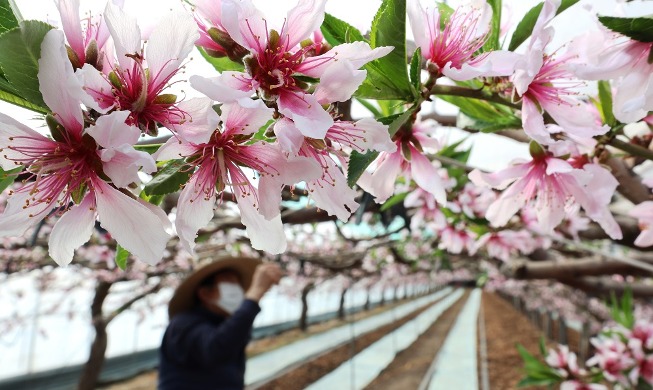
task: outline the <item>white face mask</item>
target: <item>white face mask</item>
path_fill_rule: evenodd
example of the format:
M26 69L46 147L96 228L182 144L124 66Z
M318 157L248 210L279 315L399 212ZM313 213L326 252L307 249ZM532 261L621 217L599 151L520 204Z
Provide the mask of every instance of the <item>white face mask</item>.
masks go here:
M245 299L245 294L243 288L239 284L233 283L222 282L218 283L219 295L220 293L219 299L214 303L218 306L230 314L234 313Z

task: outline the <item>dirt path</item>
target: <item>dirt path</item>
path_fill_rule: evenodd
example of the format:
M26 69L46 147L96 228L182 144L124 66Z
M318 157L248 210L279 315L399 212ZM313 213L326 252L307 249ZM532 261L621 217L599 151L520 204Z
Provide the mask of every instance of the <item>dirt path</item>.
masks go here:
M344 362L352 358L352 356L363 350L390 332L416 317L434 304L440 301L439 300L395 322L381 327L371 332L356 338L353 344L348 343L314 359L305 363L299 367L265 384L257 389L268 390L298 390L306 388L309 385L335 369Z
M409 347L397 355L393 361L366 389L371 390L392 390L417 389L435 357L442 346L457 317L469 296L469 289L459 300L442 314L432 326L428 329Z

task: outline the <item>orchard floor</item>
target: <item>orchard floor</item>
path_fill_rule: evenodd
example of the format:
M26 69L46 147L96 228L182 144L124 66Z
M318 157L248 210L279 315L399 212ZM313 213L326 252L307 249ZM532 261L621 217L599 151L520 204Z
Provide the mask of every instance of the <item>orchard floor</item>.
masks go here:
M538 343L543 333L530 322L527 317L518 311L504 299L492 293L482 293L482 309L484 313L484 324L479 322L478 327L485 326L487 353L487 368L490 390L505 390L514 389L523 376L523 363L515 346L518 342L532 353L538 356ZM398 354L393 361L366 389L393 390L417 389L442 345L469 295L467 291L464 296L452 306L410 346ZM288 370L275 379L257 388L262 389L301 389L333 370L339 365L389 332L397 328L426 309L423 308L392 324L389 324L356 339L354 343L349 343L334 349L307 362L301 366ZM251 345L247 353L251 356L351 321L361 319L388 309L399 303L395 303L352 316L345 321L332 321L310 327L308 332L292 331L267 339L259 340ZM148 372L128 381L107 388L111 390L135 390L154 389L156 385L157 372ZM571 349L576 349L573 341L579 336L574 332L570 332ZM478 367L480 373L483 367L479 353ZM527 389L544 389L544 387L528 387Z

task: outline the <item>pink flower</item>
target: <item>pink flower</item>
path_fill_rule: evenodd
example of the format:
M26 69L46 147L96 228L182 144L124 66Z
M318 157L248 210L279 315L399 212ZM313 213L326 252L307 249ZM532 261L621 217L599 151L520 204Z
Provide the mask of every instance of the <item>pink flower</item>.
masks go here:
M511 75L514 70L515 63L522 56L512 52L499 50L476 55L487 40L490 32L490 22L492 18L492 9L484 0L478 9L473 6L463 6L456 9L443 29L441 27L441 17L439 8L435 6L424 9L418 0L409 0L407 4L407 10L416 44L421 48L421 53L428 61L430 71L435 72L438 77L441 73L454 80L463 81L482 76L490 77Z
M73 69L67 58L63 33L53 29L43 39L38 78L44 101L54 113L57 124L50 122L53 139L48 138L4 115L0 116L0 147L3 151L0 163L3 169L10 169L22 164L32 176L31 180L13 193L4 212L0 217L0 236L21 235L30 227L47 216L53 208L63 215L54 226L49 241L49 255L60 265L69 264L73 257L74 250L90 238L98 216L102 227L109 231L119 244L144 261L152 264L161 259L168 237L164 227L169 223L163 211L145 202L139 201L116 189L138 181L137 171L141 168L150 173L156 170L154 162L148 154L134 150L132 146L140 135L139 130L124 123L128 113L118 112L98 118L93 125L86 129L79 99L83 92L73 74ZM112 184L104 180L108 177Z
M359 207L355 199L358 192L348 186L346 177L343 171L347 170L348 155L353 150L364 153L370 150L385 151L396 151L396 146L390 139L387 126L368 118L354 122L337 120L327 132L323 140L312 139L304 136L293 121L283 118L275 124L275 132L282 147L285 151L291 154L290 161L296 156L304 157L316 161L322 169L321 177L306 181L306 186L317 206L344 221ZM338 163L344 167L341 171Z
M612 196L618 184L615 178L606 170L597 164L585 164L581 169L575 168L569 162L556 158L540 149L541 153L536 153L530 162L514 165L500 172L488 174L475 170L468 175L476 185L484 185L497 189L503 189L512 183L487 210L486 217L493 226L504 226L512 216L529 202L534 199L538 218L540 225L545 232L550 232L561 222L566 213L565 207L579 206L584 209L588 217L599 223L609 236L616 240L622 237L620 228L608 208Z
M377 203L382 203L394 194L397 177L402 173L409 174L419 187L432 194L440 205L447 201L444 185L436 167L424 154L424 148L434 149L436 150L440 148L438 141L430 136L435 127L435 122L429 122L417 122L410 128L402 128L394 135L393 140L397 146L396 152L381 152L376 161L376 170L371 174L364 174L359 181L360 186L376 198Z
M567 372L574 374L579 374L579 367L578 367L576 354L570 351L566 345L559 345L557 349L550 349L548 354L546 358L546 363L550 366L557 369L562 369Z
M613 101L613 113L618 120L625 123L635 122L646 117L649 111L653 111L653 65L647 61L649 54L653 47L652 43L635 41L617 33L611 32L595 19L598 29L593 30L575 39L570 45L569 53L577 57L570 66L574 73L579 77L590 80L613 80L612 84L615 89Z
M473 252L477 252L479 249L484 247L487 252L488 256L507 262L519 252L526 254L532 252L534 248L532 247L533 239L532 234L525 230L515 231L506 230L493 233L487 233L482 236L475 242Z
M61 18L63 30L69 45L67 52L74 69L80 68L87 63L101 71L106 64L107 55L104 52L104 48L110 36L106 24L101 16L92 17L90 15L83 20L80 19L80 0L55 0ZM120 0L113 0L113 3L120 5L124 2Z
M256 106L246 108L236 104L226 104L222 106L222 120L211 109L199 127L195 122L187 122L176 127L178 138L172 138L156 152L157 160L166 160L184 158L193 174L182 190L178 203L176 229L186 249L192 253L198 230L209 223L213 216L213 210L218 193L222 202L227 187L231 187L241 213L241 217L254 248L276 254L284 251L287 246L279 211L281 183L292 183L317 176L320 170L305 160L288 161L276 145L260 142L252 143L251 136L272 118L272 110L266 107L261 100ZM273 183L264 185L276 191L260 191L254 186L244 168L249 168L260 175L259 188L266 180Z
M628 380L624 373L632 369L636 362L628 352L627 346L615 336L611 338L604 337L591 339L591 342L597 350L594 356L587 361L588 366L597 365L603 372L604 377L611 382L619 382L627 386Z
M185 12L173 12L164 17L152 33L144 52L141 43L141 32L135 20L120 9L108 2L105 14L105 19L115 44L117 64L111 64L111 68L103 70L104 74L86 65L77 73L85 86L85 90L96 100L99 112L105 112L113 108L130 112L128 123L139 126L142 130L152 135L157 133L159 124L169 126L193 119L175 105L177 99L176 95L162 93L169 85L171 80L179 70L182 63L193 48L195 41L199 38L193 18Z
M319 86L326 84L322 78L328 76L338 85L338 94L328 101L343 101L349 99L365 77L365 71L360 71L357 77L351 77L349 72L329 72L332 66L343 67L338 62L347 62L356 70L366 63L387 54L393 48L387 47L371 49L367 43L357 42L340 45L321 55L314 56L317 43L299 46L314 31L318 30L324 18L325 0L314 0L302 2L289 11L281 30L269 29L267 20L250 1L223 0L221 11L221 20L210 19L222 25L233 41L250 51L251 55L243 58L247 72L224 72L216 78L210 79L194 76L190 80L193 87L215 100L223 102L239 102L244 106L253 93L264 99L276 103L280 113L293 121L303 135L321 140L333 123L333 119L321 105L316 94L309 93L311 86L305 78L320 79Z
M642 247L647 247L653 245L653 230L650 229L653 224L653 201L646 201L637 205L629 211L629 215L638 219L639 226L642 231L635 241L635 245Z
M575 80L568 68L568 62L573 56L567 55L557 58L544 52L546 46L552 38L554 32L552 27L545 27L554 16L561 0L546 0L534 28L524 61L519 62L512 79L515 94L522 98L522 121L525 132L539 143L547 145L552 144L551 134L563 131L575 142L592 146L595 142L592 137L603 134L609 130L609 126L602 126L596 123L596 119L592 112L588 110L578 109L582 102L573 96L578 93L573 89L580 85L579 81ZM551 125L545 125L542 110L547 111L559 126Z
M447 222L446 217L437 203L434 196L430 193L418 187L414 190L409 192L404 201L405 207L417 209L411 218L411 229L418 231L426 226L432 227L434 230L439 231L443 229L447 226Z
M577 380L572 380L570 381L564 381L560 386L560 390L608 390L608 388L604 385L594 383L588 384L582 382Z
M475 242L476 234L463 228L456 227L449 225L439 232L440 240L438 248L443 249L452 254L460 254L464 250L473 255L475 252Z

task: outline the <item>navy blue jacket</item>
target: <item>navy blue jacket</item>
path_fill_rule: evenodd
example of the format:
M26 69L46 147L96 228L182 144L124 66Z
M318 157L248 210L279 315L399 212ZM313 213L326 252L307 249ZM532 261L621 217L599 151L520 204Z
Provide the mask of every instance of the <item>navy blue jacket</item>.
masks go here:
M245 300L231 316L227 317L214 313L203 307L198 307L190 311L180 313L172 318L164 335L160 351L159 381L158 390L240 390L244 388L245 361L245 348L250 340L253 322L260 309L259 305L251 300Z

